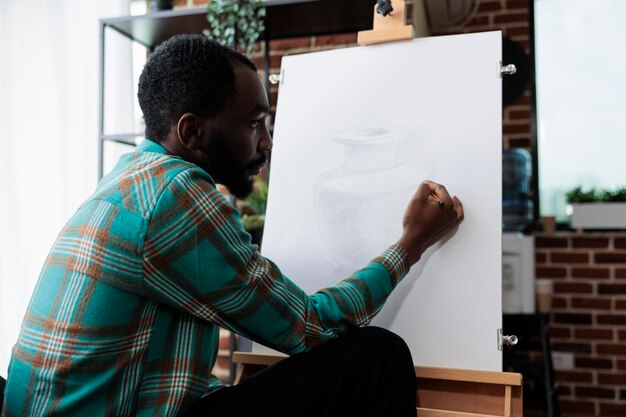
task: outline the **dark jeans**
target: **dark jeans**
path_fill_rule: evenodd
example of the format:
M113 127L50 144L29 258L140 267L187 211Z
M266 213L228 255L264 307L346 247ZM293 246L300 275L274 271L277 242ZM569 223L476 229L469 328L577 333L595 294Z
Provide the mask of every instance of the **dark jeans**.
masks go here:
M184 417L203 416L230 417L240 416L244 417L357 416L361 417L382 416L386 417L405 416L415 417L416 380L411 355L404 341L398 336L384 329L373 327L356 329L309 352L292 356L244 380L240 384L222 389L200 400L185 413Z

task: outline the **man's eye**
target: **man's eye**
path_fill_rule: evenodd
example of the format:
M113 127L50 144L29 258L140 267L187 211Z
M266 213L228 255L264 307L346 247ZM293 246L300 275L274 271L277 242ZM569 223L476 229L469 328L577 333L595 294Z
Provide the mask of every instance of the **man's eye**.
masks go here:
M257 119L250 122L250 127L253 128L257 128L261 122L261 119Z

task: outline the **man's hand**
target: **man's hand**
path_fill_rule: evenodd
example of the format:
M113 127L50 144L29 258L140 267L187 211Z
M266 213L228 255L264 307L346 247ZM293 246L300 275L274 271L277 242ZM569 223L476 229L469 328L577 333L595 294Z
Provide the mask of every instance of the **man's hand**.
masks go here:
M411 200L405 212L403 220L403 235L397 243L407 251L411 265L415 264L420 259L423 252L449 232L461 222L464 216L462 202L456 197L451 197L444 186L430 181L424 181L420 185Z

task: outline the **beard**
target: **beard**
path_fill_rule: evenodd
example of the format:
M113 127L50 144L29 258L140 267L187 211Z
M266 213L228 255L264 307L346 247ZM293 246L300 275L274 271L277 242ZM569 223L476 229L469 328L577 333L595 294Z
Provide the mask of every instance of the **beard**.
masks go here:
M268 159L265 155L261 160L253 161L246 166L242 166L233 155L233 151L228 146L228 138L221 130L214 133L210 141L206 166L207 171L217 183L221 184L227 187L231 194L240 199L244 199L253 191L253 182L252 173L256 172Z

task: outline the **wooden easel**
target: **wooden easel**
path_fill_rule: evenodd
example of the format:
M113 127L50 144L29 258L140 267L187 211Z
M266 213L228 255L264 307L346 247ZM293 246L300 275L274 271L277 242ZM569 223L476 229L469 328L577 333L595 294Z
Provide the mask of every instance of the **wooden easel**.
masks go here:
M373 30L364 31L358 32L358 37L357 41L360 46L369 45L394 41L407 40L414 38L414 31L412 25L405 25L406 13L406 5L404 0L393 0L393 12L387 16L383 16L377 13L375 5L374 12Z
M483 371L427 367L415 367L417 382L416 413L417 417L522 417L522 375L518 373ZM413 26L404 24L406 16L406 5L404 0L393 0L394 12L385 17L377 13L375 7L373 30L358 32L358 41L359 45L369 45L394 41L407 40L414 38ZM286 358L284 355L274 355L234 352L232 361L239 365L234 384Z
M420 417L522 417L522 375L517 373L467 370L425 367L415 367L417 386L416 415ZM271 355L235 352L232 359L239 367L234 384L286 358L284 355Z

